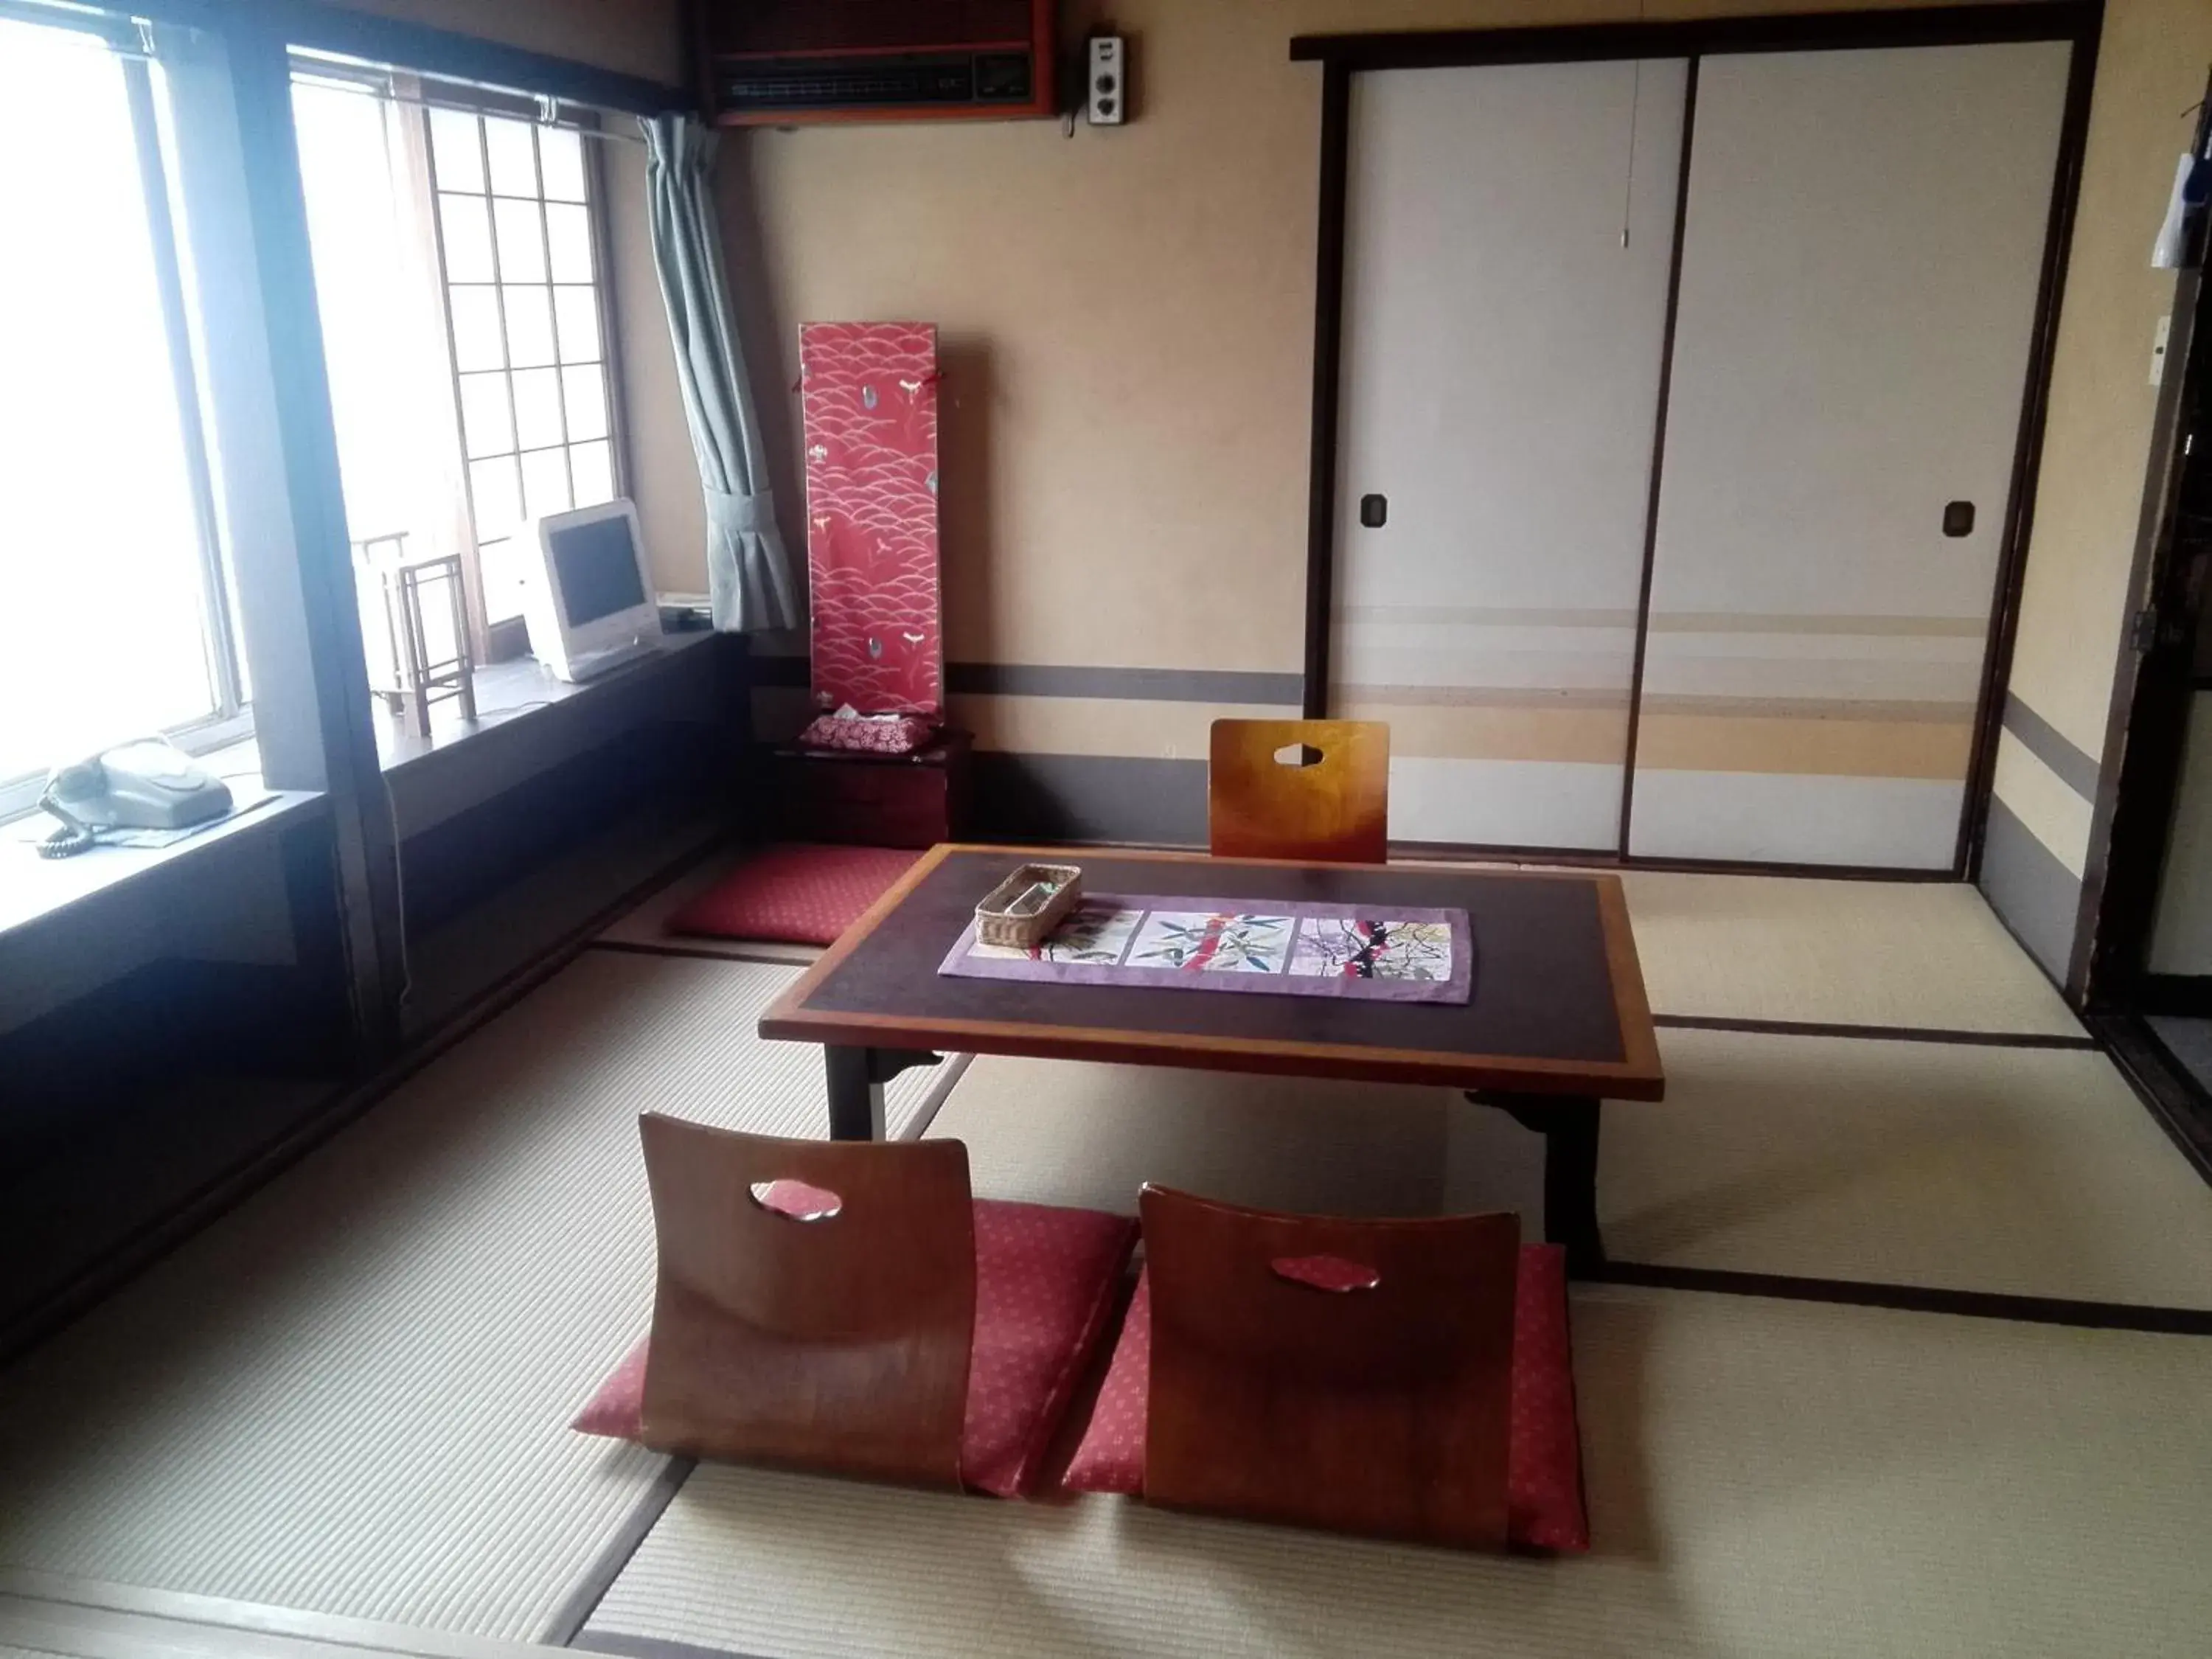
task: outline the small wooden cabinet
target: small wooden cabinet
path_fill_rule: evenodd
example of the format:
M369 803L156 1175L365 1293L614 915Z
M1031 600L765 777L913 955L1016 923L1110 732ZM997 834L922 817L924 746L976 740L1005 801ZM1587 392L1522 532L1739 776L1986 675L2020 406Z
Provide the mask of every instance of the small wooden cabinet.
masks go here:
M763 817L780 839L922 848L965 836L969 812L971 738L965 732L945 732L931 748L907 757L781 747L769 750L763 770L766 795Z

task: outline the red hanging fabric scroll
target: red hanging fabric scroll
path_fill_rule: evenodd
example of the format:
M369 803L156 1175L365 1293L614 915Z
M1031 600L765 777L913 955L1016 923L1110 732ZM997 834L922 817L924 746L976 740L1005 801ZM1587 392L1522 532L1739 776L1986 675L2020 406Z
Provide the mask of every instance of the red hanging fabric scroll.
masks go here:
M934 325L916 323L814 323L800 328L811 624L811 678L815 703L825 710L849 704L862 714L910 713L937 716L942 709L941 599L938 509L937 336Z

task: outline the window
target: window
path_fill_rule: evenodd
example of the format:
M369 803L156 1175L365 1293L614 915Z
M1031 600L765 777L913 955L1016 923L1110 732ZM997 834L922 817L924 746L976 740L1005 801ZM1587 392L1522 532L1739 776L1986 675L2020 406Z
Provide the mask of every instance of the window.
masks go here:
M357 542L405 532L410 556L459 550L465 561L478 655L495 658L520 647L525 560L515 534L526 519L612 500L620 493L592 152L575 125L448 105L449 91L418 96L404 77L349 78L318 63L295 70L295 106L351 536Z
M244 734L243 689L228 611L228 586L220 550L157 114L159 68L91 29L0 19L0 101L18 135L67 135L67 143L19 142L0 154L0 224L7 225L7 256L0 260L0 814L29 805L47 768L155 731L202 750Z
M583 142L575 132L445 109L428 112L438 222L471 501L490 622L520 614L522 562L510 538L520 520L608 501L617 495L591 197Z

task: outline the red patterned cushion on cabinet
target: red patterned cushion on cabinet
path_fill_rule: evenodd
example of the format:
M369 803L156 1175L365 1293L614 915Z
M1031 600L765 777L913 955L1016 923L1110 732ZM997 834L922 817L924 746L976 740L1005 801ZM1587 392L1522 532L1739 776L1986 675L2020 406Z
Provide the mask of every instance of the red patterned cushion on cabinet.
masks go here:
M900 755L913 754L927 746L939 730L936 720L923 716L858 717L823 714L812 720L798 738L799 747Z
M1589 1549L1568 1327L1564 1250L1555 1245L1523 1246L1518 1268L1508 1467L1508 1534L1517 1547L1577 1553ZM1148 1280L1140 1278L1091 1419L1062 1483L1071 1491L1142 1494L1151 1325Z
M1030 1485L1108 1318L1138 1231L1134 1218L1087 1211L979 1199L974 1205L976 1275L975 1319L962 1444L962 1480L972 1489L1006 1498L1019 1496ZM581 1432L626 1439L637 1438L650 1344L642 1340L618 1364L570 1425Z
M787 843L765 848L713 887L681 907L665 924L670 933L778 942L827 945L833 943L921 856L912 850Z

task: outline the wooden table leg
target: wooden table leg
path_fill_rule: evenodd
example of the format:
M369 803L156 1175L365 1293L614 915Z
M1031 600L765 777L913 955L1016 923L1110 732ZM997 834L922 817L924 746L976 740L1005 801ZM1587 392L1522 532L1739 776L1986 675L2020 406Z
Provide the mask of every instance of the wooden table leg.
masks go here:
M1606 1259L1596 1207L1596 1181L1601 1102L1592 1097L1534 1096L1468 1091L1469 1101L1504 1110L1522 1127L1546 1137L1545 1196L1547 1242L1565 1246L1570 1277L1590 1278L1603 1267Z
M912 1066L939 1064L942 1057L934 1053L829 1045L825 1048L830 1140L879 1140L885 1138L884 1086L896 1076Z

